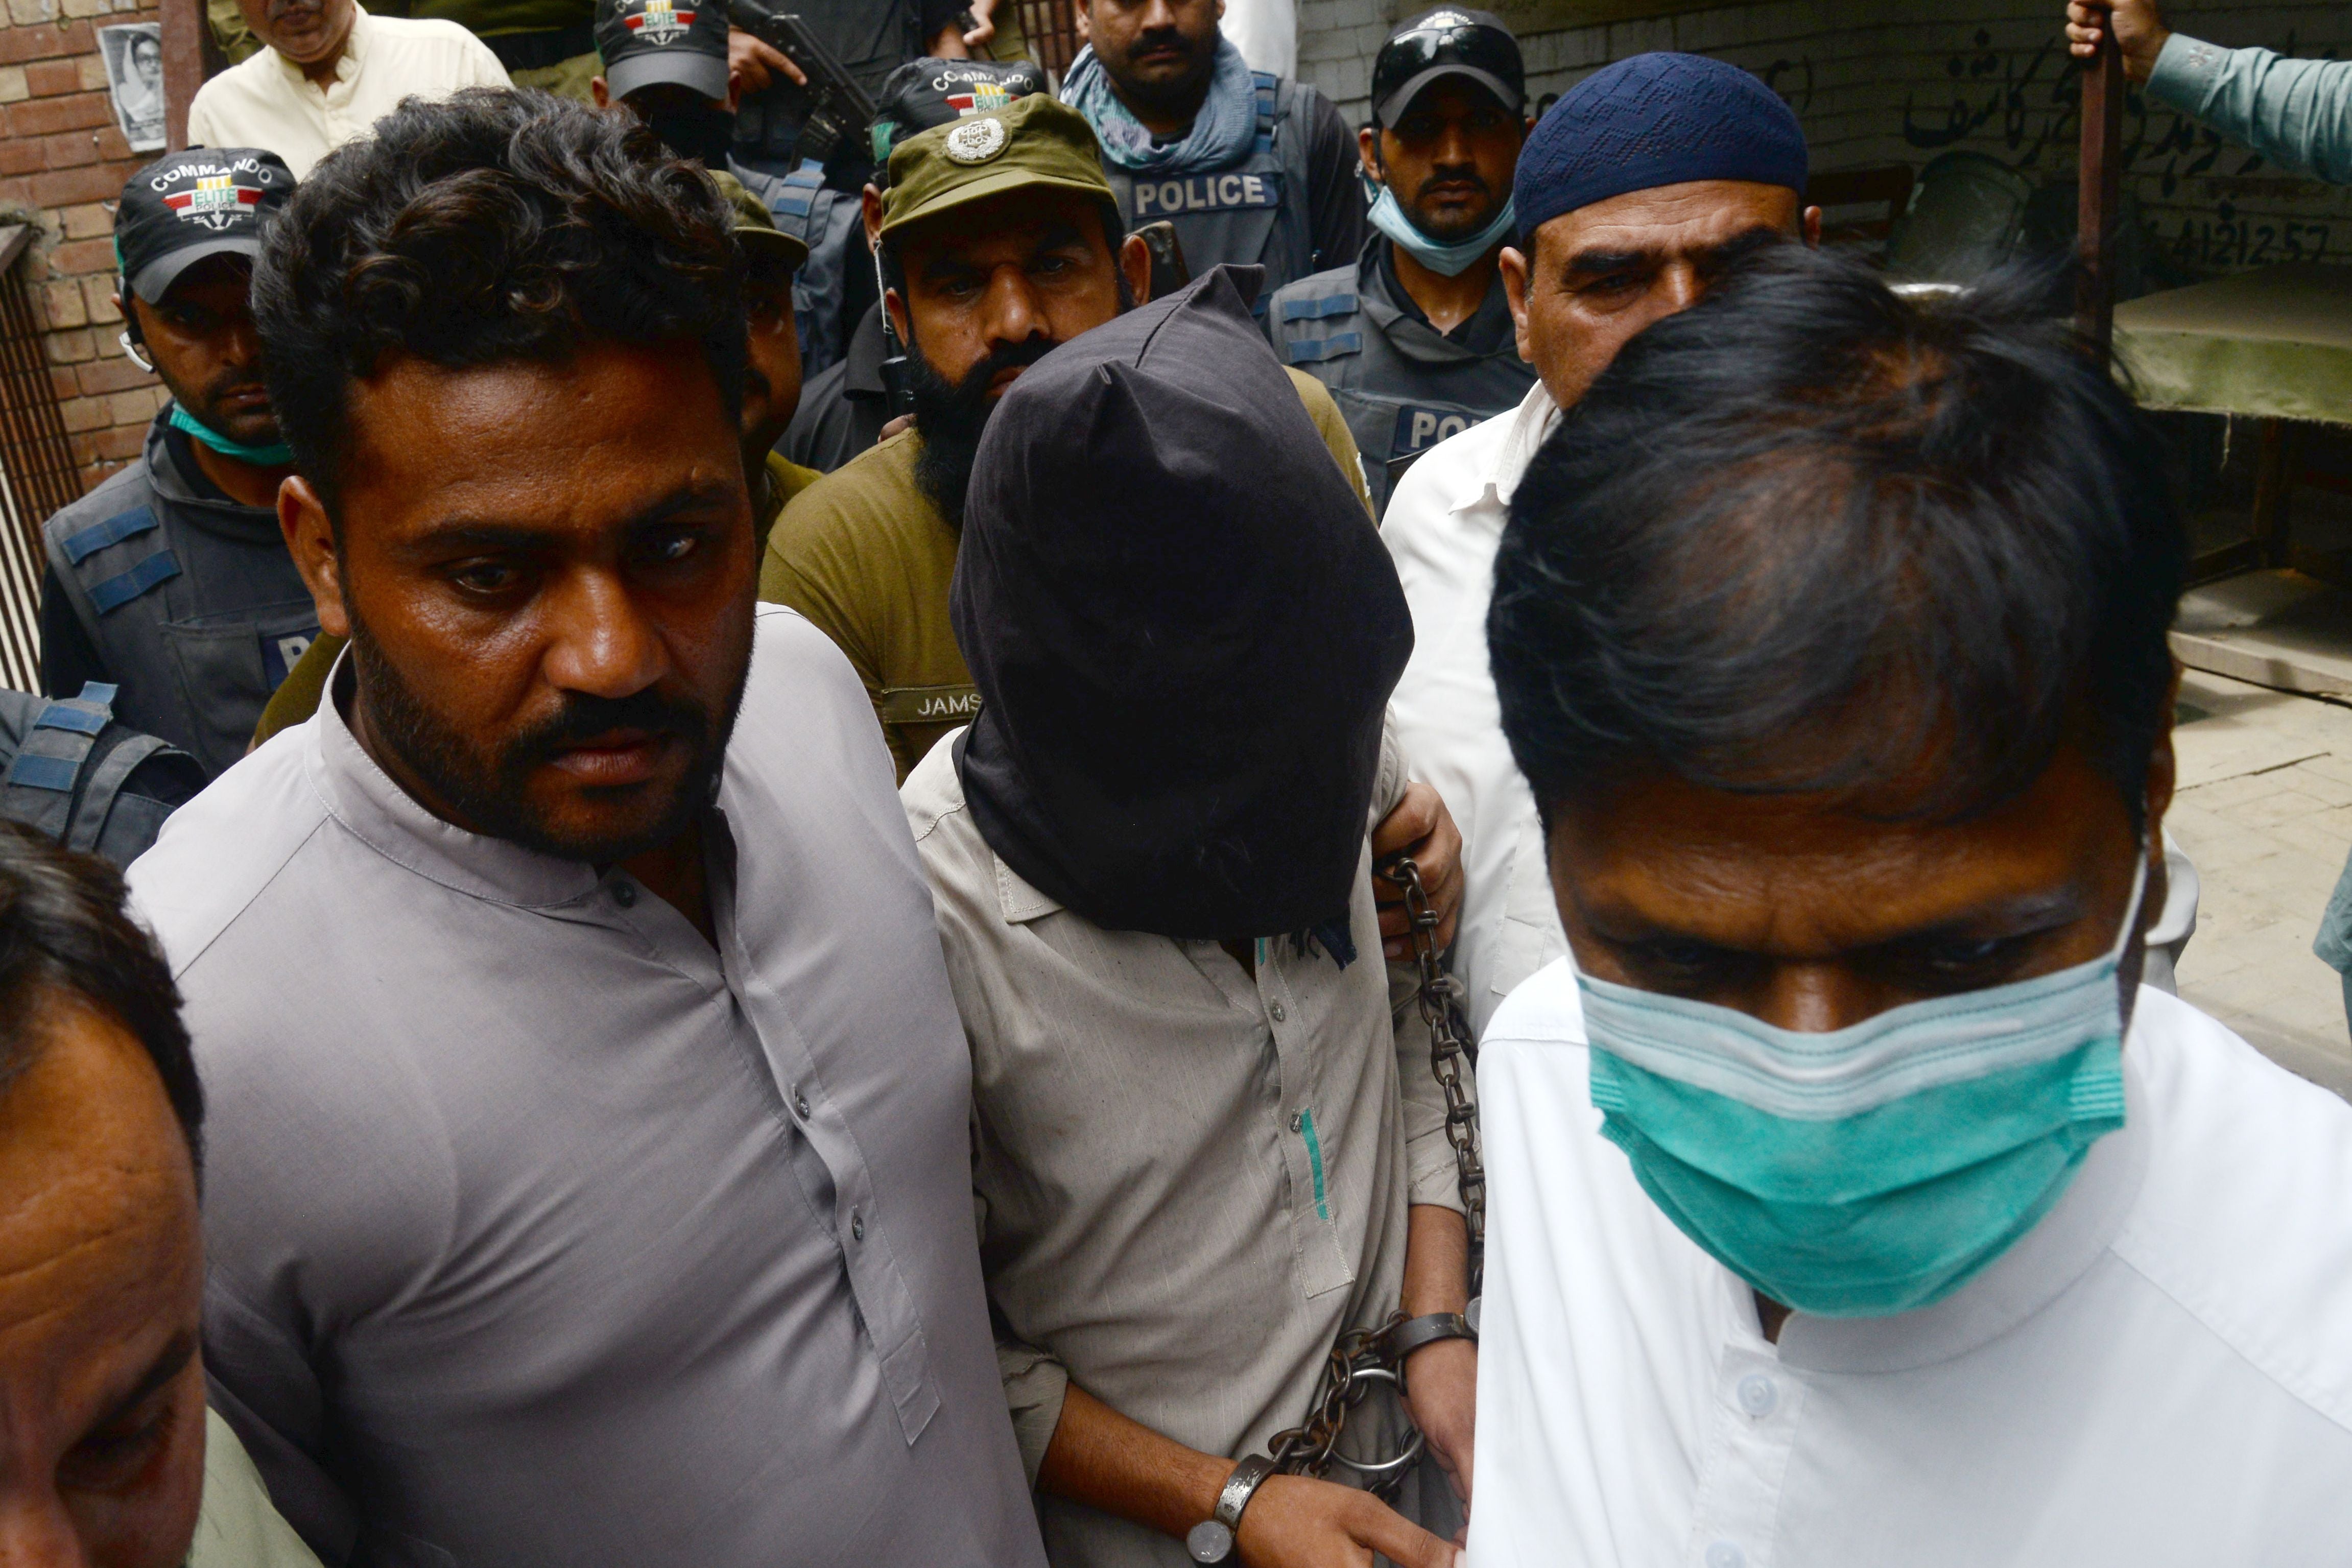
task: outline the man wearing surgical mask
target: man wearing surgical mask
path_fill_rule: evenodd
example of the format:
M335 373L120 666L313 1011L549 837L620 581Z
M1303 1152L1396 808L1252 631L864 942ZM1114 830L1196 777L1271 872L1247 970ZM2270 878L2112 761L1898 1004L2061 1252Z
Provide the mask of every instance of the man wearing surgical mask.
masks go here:
M2273 1067L2195 1008L2140 983L2173 782L2171 621L2186 552L2157 440L2091 353L1997 283L1955 303L1912 304L1853 266L1786 246L1737 266L1704 302L1630 341L1549 440L1513 496L1487 627L1505 733L1541 808L1558 910L1572 951L1517 990L1486 1028L1479 1071L1493 1227L1484 1307L1474 1563L2051 1567L2352 1562L2352 1107Z
M1373 122L1359 132L1363 177L1381 193L1369 212L1374 232L1357 258L1278 289L1265 314L1266 327L1285 362L1323 381L1348 418L1377 510L1406 467L1438 442L1519 405L1538 378L1535 366L1521 357L1499 265L1502 248L1517 236L1512 181L1526 132L1523 63L1517 39L1490 14L1448 6L1401 24L1376 57L1372 76Z

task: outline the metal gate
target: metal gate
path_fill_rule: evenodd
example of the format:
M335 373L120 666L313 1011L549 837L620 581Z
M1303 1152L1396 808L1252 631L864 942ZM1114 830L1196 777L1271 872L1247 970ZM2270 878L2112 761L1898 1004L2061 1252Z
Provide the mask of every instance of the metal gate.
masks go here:
M47 517L79 498L84 490L67 437L24 274L34 230L22 224L0 226L0 687L26 691L39 690L38 603L44 560L39 530Z
M1074 0L1008 0L1015 8L1031 58L1046 69L1056 87L1081 47L1077 37Z

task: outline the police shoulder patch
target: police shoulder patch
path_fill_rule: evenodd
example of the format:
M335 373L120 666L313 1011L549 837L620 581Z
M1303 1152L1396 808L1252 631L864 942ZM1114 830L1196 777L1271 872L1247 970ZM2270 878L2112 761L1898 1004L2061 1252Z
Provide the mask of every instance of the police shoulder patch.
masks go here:
M976 117L959 123L945 137L944 150L949 157L958 163L971 164L985 163L1001 153L1007 144L1007 136L1002 121L992 117Z

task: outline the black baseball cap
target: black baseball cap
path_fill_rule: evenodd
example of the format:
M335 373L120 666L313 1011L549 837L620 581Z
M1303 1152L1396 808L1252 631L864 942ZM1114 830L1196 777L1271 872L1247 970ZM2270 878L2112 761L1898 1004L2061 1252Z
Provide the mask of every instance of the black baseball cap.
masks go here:
M616 100L656 83L677 83L716 101L729 97L728 17L720 0L597 0L594 16L594 40L608 87Z
M1460 74L1483 84L1513 113L1524 111L1524 65L1517 38L1498 18L1487 12L1448 6L1425 12L1400 25L1375 57L1370 95L1377 122L1391 127L1424 87L1443 77Z
M1026 60L1007 62L923 58L909 61L894 69L882 84L871 135L877 186L887 187L888 154L901 140L953 121L1008 107L1017 99L1047 90L1043 69Z
M178 277L193 263L221 253L257 257L265 221L289 201L297 181L286 163L276 153L250 148L217 148L171 153L138 171L126 184L117 208L114 237L118 265L131 291L150 304L159 302Z

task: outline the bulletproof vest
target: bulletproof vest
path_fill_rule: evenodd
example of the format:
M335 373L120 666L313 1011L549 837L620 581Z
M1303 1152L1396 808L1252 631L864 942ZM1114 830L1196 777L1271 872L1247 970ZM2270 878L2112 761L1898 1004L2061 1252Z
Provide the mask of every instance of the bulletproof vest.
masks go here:
M1319 379L1332 395L1359 447L1377 514L1381 513L1403 463L1454 435L1518 405L1537 378L1535 368L1520 360L1509 338L1495 352L1482 353L1446 338L1392 301L1379 268L1378 248L1391 242L1375 235L1359 263L1318 273L1274 292L1267 305L1267 328L1284 362Z
M164 819L206 784L205 773L188 754L113 721L114 686L89 681L76 699L52 700L27 693L0 691L0 755L7 758L0 780L0 816L25 825L74 851L100 855L123 868L151 846Z
M1267 290L1312 272L1319 263L1314 253L1307 140L1300 101L1313 88L1254 71L1258 126L1251 149L1242 160L1219 172L1158 178L1135 174L1106 161L1104 168L1129 228L1164 219L1175 225L1190 272L1196 278L1221 263L1265 267Z
M800 337L803 377L815 375L844 358L850 323L845 320L849 267L873 265L862 234L862 195L829 187L821 166L805 163L771 184L773 195L761 191L780 230L801 238L808 247L808 258L795 273L793 287L795 324Z
M319 631L312 599L285 548L274 510L205 497L196 487L200 477L183 472L165 437L167 411L152 425L142 458L44 524L47 562L119 691L111 704L114 716L192 754L209 776L216 776L244 755L267 700Z

